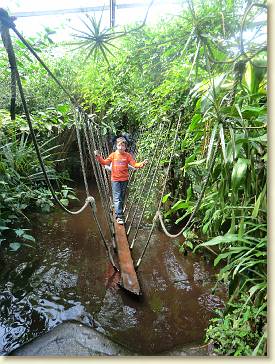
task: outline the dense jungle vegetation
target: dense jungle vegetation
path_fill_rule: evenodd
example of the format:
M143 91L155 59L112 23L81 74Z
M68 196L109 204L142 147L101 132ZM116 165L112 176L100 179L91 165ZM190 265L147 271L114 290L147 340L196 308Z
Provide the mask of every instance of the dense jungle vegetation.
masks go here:
M100 22L87 18L73 45L53 43L50 29L28 40L77 102L90 114L95 114L105 136L124 130L131 132L142 130L138 144L141 153L150 157L158 137L156 125L162 122L167 130L172 122L166 145L166 156L161 162L161 171L165 172L179 115L181 122L176 142L169 179L162 206L165 222L178 231L196 207L192 225L184 231L185 243L178 248L182 251L204 251L208 245L217 253L212 263L220 268L218 279L228 286L228 301L225 308L212 319L207 330L205 340L213 343L217 355L267 355L267 88L266 2L236 1L189 1L184 12L170 21L162 21L156 26L130 26L125 29L103 31ZM15 121L10 117L11 81L6 50L1 42L0 49L0 238L0 260L4 261L6 252L11 249L16 255L23 249L35 249L36 243L30 231L22 228L22 222L33 211L49 212L54 205L42 175L28 128L19 95L15 103ZM12 36L18 66L36 134L49 175L64 205L76 197L70 183L79 164L76 151L72 108L69 99L17 38ZM153 218L153 212L148 209L147 218ZM202 199L197 203L201 192L205 192Z

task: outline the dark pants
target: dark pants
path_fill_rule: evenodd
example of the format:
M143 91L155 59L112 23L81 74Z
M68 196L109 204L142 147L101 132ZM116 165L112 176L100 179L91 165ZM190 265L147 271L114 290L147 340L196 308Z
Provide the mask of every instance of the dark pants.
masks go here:
M116 217L123 218L123 208L125 195L128 182L129 181L112 181L112 190L113 200L115 212Z

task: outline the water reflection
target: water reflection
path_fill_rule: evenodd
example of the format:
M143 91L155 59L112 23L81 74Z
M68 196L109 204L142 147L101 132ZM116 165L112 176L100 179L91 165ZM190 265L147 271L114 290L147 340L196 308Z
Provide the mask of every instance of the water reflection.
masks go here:
M118 286L119 276L113 270L108 261L105 249L99 237L96 226L89 211L77 216L71 216L58 210L48 215L34 215L32 222L33 233L39 243L35 249L23 248L19 254L12 253L6 257L6 262L0 274L0 284L1 288L0 301L1 316L0 321L0 353L4 355L25 343L67 320L76 320L97 329L132 350L144 354L156 354L183 344L202 341L206 327L214 309L223 307L223 301L225 297L225 290L221 286L216 296L212 291L215 284L215 272L201 255L183 255L179 253L175 243L159 232L155 233L138 271L138 275L143 295L139 298L128 293ZM148 234L148 230L144 230L139 234L133 253L135 260L139 257ZM106 229L106 223L98 206L98 216L101 223Z

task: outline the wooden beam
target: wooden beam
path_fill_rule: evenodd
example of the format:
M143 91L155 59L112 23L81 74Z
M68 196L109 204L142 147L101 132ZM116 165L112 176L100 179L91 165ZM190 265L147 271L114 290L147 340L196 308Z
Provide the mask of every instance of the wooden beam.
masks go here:
M116 0L110 0L110 28L114 28L115 24L115 14L116 4Z
M74 8L70 9L61 9L51 10L41 11L21 12L15 12L10 15L18 18L20 17L24 17L41 16L54 15L70 13L83 13L99 11L108 10L110 6L105 7L101 6L97 6L93 7Z
M64 9L49 10L41 11L19 12L12 12L10 16L15 16L16 18L23 17L42 16L55 15L59 15L70 13L84 13L110 10L110 5L105 6L83 7L78 8ZM116 9L127 9L141 7L147 8L149 3L145 4L144 2L118 4L114 1ZM153 6L163 5L167 5L167 0L155 0L152 5ZM174 5L178 5L181 3L180 0L169 0L169 6Z
M11 16L14 16L18 18L21 17L42 16L63 14L72 13L86 13L90 12L103 11L110 10L110 6L108 5L106 6L82 7L80 8L63 9L49 10L42 11L20 12L15 12L11 13ZM128 4L114 5L119 9L127 8L140 7L144 7L144 4L140 3L134 3L132 4Z
M121 281L121 286L127 290L137 295L141 295L141 291L140 287L134 266L132 258L130 251L124 224L123 226L115 222L115 230L118 258L120 267Z

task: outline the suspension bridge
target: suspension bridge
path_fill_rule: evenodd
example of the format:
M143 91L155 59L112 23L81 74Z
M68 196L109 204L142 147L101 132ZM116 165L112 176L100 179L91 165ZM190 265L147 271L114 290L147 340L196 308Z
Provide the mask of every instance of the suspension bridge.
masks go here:
M130 172L129 184L133 184L134 179L138 179L135 184L136 194L131 198L126 196L124 211L126 216L124 225L119 225L114 218L110 179L107 171L96 161L93 151L98 149L105 157L111 153L110 144L103 135L101 126L96 114L89 115L71 95L40 57L32 46L17 30L13 20L4 9L0 9L0 26L2 41L7 52L11 71L11 118L15 118L14 108L16 95L15 91L17 85L32 139L45 180L55 202L62 209L68 213L74 215L82 213L86 208L90 209L92 217L95 221L108 258L114 269L120 273L120 285L128 291L136 295L141 295L141 289L137 275L137 271L148 247L156 224L159 219L162 228L166 235L172 238L182 235L183 231L192 224L193 218L199 207L207 184L209 180L217 152L218 142L209 167L209 171L196 205L187 222L178 234L170 234L165 227L161 211L161 207L177 139L183 116L179 113L176 123L176 127L172 128L172 120L168 128L162 120L153 127L157 129L154 151L150 150L150 159L148 165L139 172ZM75 129L81 167L86 193L86 199L81 208L76 211L71 210L64 206L58 198L50 179L38 145L25 95L17 65L17 61L10 33L10 28L63 91L71 102L74 113ZM145 213L156 182L161 180L161 189L158 195L159 200L146 241L136 262L133 261L132 252L138 239ZM95 198L90 194L84 158L84 147L92 166L100 198L101 206L104 211L107 229L103 230L97 216ZM164 173L160 171L160 164L165 155L165 150L168 140L171 142L171 134L173 138L168 165ZM142 137L144 131L141 127L139 132ZM138 153L137 148L134 153ZM138 178L135 173L139 173Z

